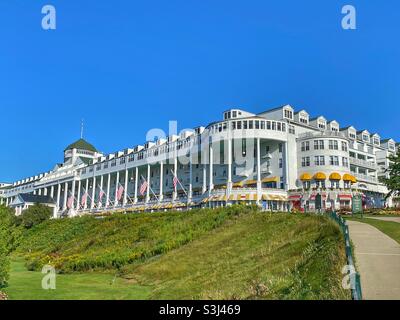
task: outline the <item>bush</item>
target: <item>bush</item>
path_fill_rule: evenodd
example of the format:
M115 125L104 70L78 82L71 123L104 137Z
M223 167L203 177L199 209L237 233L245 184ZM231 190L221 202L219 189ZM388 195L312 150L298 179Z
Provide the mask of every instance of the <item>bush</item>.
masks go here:
M52 209L48 206L37 203L27 209L19 216L15 218L15 222L17 225L21 225L27 229L29 229L36 225L37 225L45 221L50 219L52 215Z

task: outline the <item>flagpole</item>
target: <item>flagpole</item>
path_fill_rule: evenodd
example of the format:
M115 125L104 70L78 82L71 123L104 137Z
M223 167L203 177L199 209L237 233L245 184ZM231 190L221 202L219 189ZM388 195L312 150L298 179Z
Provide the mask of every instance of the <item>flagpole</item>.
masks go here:
M171 171L174 176L175 177L176 177L179 184L187 197L188 197L188 195L185 189L181 183L179 179L174 173L172 170Z

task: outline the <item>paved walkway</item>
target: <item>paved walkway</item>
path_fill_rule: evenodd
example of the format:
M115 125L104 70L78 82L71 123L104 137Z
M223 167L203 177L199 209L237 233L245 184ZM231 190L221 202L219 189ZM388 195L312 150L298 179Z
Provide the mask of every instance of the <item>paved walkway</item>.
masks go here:
M356 264L361 277L361 282L363 299L372 300L385 299L396 300L400 300L400 244L377 229L367 224L354 221L347 221L349 228L350 236L355 248L355 254Z
M400 223L400 217L366 217L369 218L378 220L389 221L396 222Z

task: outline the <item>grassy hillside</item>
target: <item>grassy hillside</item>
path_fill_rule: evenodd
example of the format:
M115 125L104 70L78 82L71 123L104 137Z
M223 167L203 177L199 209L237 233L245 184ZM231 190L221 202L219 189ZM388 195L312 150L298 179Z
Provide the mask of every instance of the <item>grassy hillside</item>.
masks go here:
M165 253L173 249L183 245L219 226L230 217L240 213L251 212L255 208L233 207L228 209L204 210L195 210L188 212L149 213L128 215L118 214L100 219L88 216L79 218L51 220L41 224L27 231L17 251L27 259L29 270L37 270L45 264L51 264L60 272L86 271L96 269L102 269L119 268L124 265L144 260L150 257Z
M17 254L28 259L28 267L38 270L42 263L55 263L61 271L69 273L58 276L57 290L52 293L38 288L41 273L28 271L23 266L21 258L13 261L10 283L7 291L12 299L222 299L350 299L350 292L341 289L341 269L346 263L342 236L337 226L326 218L312 215L268 214L248 209L235 207L230 209L204 210L190 212L146 214L127 216L113 216L105 219L83 218L51 221L29 230L26 234Z

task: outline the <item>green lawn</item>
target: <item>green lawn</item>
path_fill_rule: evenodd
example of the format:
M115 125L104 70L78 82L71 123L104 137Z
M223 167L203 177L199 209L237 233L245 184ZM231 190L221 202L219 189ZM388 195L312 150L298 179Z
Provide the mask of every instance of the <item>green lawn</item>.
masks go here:
M28 300L84 300L105 299L109 300L142 299L147 299L151 291L151 287L132 284L128 281L118 277L114 279L114 275L110 273L88 273L58 274L56 277L56 290L43 290L41 284L44 276L41 272L35 271L28 271L24 265L24 261L20 258L13 258L11 265L11 270L9 286L4 291L9 295L9 299Z
M400 243L400 223L391 221L386 221L374 219L355 217L350 217L346 218L346 219L360 222L369 224L375 227L393 239L399 243Z

